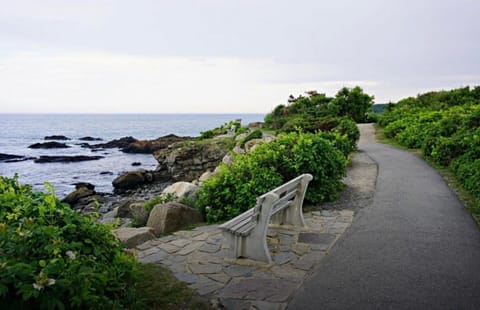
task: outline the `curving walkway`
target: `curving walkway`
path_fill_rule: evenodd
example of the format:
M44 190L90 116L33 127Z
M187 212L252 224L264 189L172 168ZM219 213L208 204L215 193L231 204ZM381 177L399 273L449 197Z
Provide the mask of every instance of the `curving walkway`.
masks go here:
M377 186L371 205L359 210L352 225L296 293L289 304L288 309L480 309L480 231L473 220L439 174L416 155L375 142L373 138L373 126L361 125L362 137L358 148L378 163Z

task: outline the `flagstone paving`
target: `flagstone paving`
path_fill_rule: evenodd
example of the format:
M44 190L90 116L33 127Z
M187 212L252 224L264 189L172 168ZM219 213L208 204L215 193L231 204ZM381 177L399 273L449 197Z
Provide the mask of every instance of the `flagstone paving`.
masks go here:
M139 262L160 264L172 270L177 279L186 283L200 295L210 300L212 304L221 305L227 309L285 309L288 300L333 245L348 228L353 221L354 210L324 210L304 213L307 228L295 228L291 226L270 226L267 236L267 241L273 262L269 264L248 259L233 259L226 256L227 245L219 228L215 225L199 227L189 231L178 231L171 235L145 242L137 247Z

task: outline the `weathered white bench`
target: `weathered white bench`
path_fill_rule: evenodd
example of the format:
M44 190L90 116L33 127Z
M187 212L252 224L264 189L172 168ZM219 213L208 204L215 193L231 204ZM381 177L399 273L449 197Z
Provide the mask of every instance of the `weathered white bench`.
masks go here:
M242 257L271 263L271 257L268 250L266 238L267 231L270 220L274 224L282 224L291 225L297 227L305 227L302 209L303 202L308 183L314 178L309 174L304 174L288 182L257 198L256 206L243 213L220 226L229 246L228 256L235 258Z

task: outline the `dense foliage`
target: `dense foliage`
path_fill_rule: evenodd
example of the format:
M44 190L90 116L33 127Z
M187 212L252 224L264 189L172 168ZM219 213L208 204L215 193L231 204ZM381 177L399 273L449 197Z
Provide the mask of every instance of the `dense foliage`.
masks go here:
M339 90L335 97L328 97L324 94L313 91L307 92L307 96L289 97L289 105L279 105L270 113L265 116L265 125L270 128L283 131L294 131L300 128L304 131L309 132L314 132L318 130L324 130L328 125L328 121L335 117L347 117L356 122L366 122L367 114L371 109L374 97L364 93L362 89L358 86L351 89L345 87Z
M307 201L316 203L335 198L343 185L341 180L345 173L345 157L342 152L334 147L333 143L319 134L292 132L281 136L271 143L260 144L250 153L242 155L237 155L231 165L222 165L218 174L204 183L199 191L199 206L209 222L214 222L229 219L247 210L255 205L256 197L303 173L311 173L314 178L310 184L306 196ZM342 137L339 141L347 142L345 136L330 134L328 138L334 141L336 137Z
M424 155L428 157L441 166L449 167L462 184L475 198L480 204L480 85L472 89L468 87L447 91L431 92L422 94L415 98L407 98L394 105L389 105L384 113L380 118L379 124L384 127L384 132L387 137L394 139L404 146L411 148L421 148Z
M0 177L0 304L6 309L110 309L131 307L135 301L135 284L137 280L137 265L132 257L124 253L117 240L106 226L94 223L91 218L80 215L58 200L53 193L53 188L47 184L48 194L32 191L30 187L18 184L17 180Z

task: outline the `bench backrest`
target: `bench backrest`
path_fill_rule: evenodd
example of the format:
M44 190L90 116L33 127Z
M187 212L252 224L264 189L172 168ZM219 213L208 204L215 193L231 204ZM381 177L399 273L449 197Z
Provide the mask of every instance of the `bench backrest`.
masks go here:
M264 211L269 211L263 209L267 207L265 201L268 197L272 205L268 207L270 210L268 216L268 218L287 208L292 207L297 207L301 208L308 183L314 178L309 174L303 174L257 198L257 202L253 210L254 210L252 216L258 219L258 216Z

